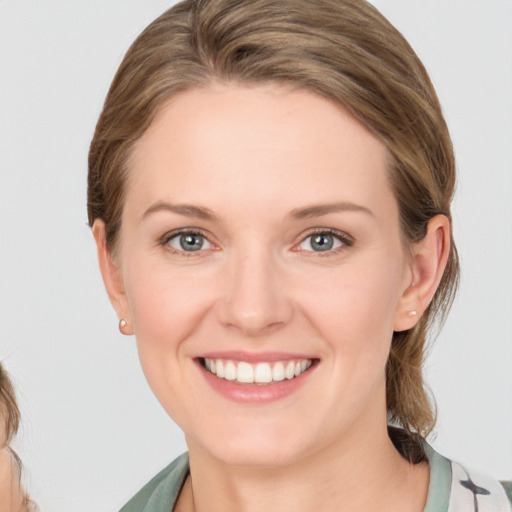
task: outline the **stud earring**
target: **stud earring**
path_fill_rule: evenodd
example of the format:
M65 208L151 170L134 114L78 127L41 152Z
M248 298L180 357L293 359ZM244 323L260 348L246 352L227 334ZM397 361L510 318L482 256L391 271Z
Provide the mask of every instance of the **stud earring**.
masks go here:
M411 317L415 317L417 315L417 311L416 310L412 310L408 312L408 316Z
M124 327L125 329L127 325L127 323L125 319L120 319L119 324L119 329L122 334L126 334L123 331Z

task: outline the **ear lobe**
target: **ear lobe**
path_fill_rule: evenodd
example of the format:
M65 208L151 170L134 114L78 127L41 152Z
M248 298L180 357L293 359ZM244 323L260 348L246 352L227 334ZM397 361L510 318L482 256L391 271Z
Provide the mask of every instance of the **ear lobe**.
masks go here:
M411 280L402 295L395 314L394 327L395 332L407 330L415 326L430 303L441 280L449 257L451 235L450 220L444 215L437 215L430 220L427 227L427 233L423 239L412 245L411 252L410 269Z
M133 334L133 332L129 332L131 324L129 320L129 310L124 287L121 271L118 264L114 261L111 251L106 239L106 233L104 221L100 219L96 219L93 225L92 230L96 245L99 265L105 287L110 301L120 320L125 320L125 325L123 329L123 334Z

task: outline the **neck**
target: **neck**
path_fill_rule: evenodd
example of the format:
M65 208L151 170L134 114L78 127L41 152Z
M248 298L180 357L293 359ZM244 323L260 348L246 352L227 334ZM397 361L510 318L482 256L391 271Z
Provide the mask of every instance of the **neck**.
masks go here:
M178 504L176 512L255 512L263 510L267 512L309 512L321 510L325 512L361 512L365 511L422 512L428 489L429 469L426 463L411 465L397 452L388 436L385 424L379 430L365 433L357 431L314 455L306 456L288 465L269 468L262 468L231 466L213 458L189 442L191 476L186 483Z

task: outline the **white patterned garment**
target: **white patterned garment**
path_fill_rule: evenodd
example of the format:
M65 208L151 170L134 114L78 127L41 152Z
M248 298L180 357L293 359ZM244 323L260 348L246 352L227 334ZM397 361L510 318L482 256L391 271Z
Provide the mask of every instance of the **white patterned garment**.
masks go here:
M472 471L468 472L459 464L451 461L452 479L451 492L448 512L470 511L479 512L509 512L512 510L504 489L498 481Z
M451 461L439 454L424 442L424 450L429 460L430 470L430 481L428 497L424 512L512 512L512 507L502 485L497 480L473 471L467 470L457 462Z

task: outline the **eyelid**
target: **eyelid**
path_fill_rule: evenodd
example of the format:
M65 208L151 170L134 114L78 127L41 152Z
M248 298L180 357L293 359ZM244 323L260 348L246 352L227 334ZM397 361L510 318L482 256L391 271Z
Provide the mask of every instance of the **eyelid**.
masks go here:
M167 232L157 240L158 244L159 245L163 246L173 253L177 253L187 255L185 256L197 255L202 252L209 251L218 247L212 240L210 234L199 228L189 227L172 230ZM186 251L178 249L173 247L169 244L170 240L177 237L181 235L187 235L185 234L197 235L201 236L211 244L211 248L204 249L200 249L196 251Z
M301 235L299 241L295 245L293 250L298 251L302 251L297 247L310 237L319 234L324 234L332 236L338 239L342 243L341 247L336 248L325 252L319 251L312 251L304 250L304 252L311 253L315 253L316 255L325 256L335 253L342 249L347 247L351 247L355 242L354 238L347 233L343 231L332 228L314 228Z

